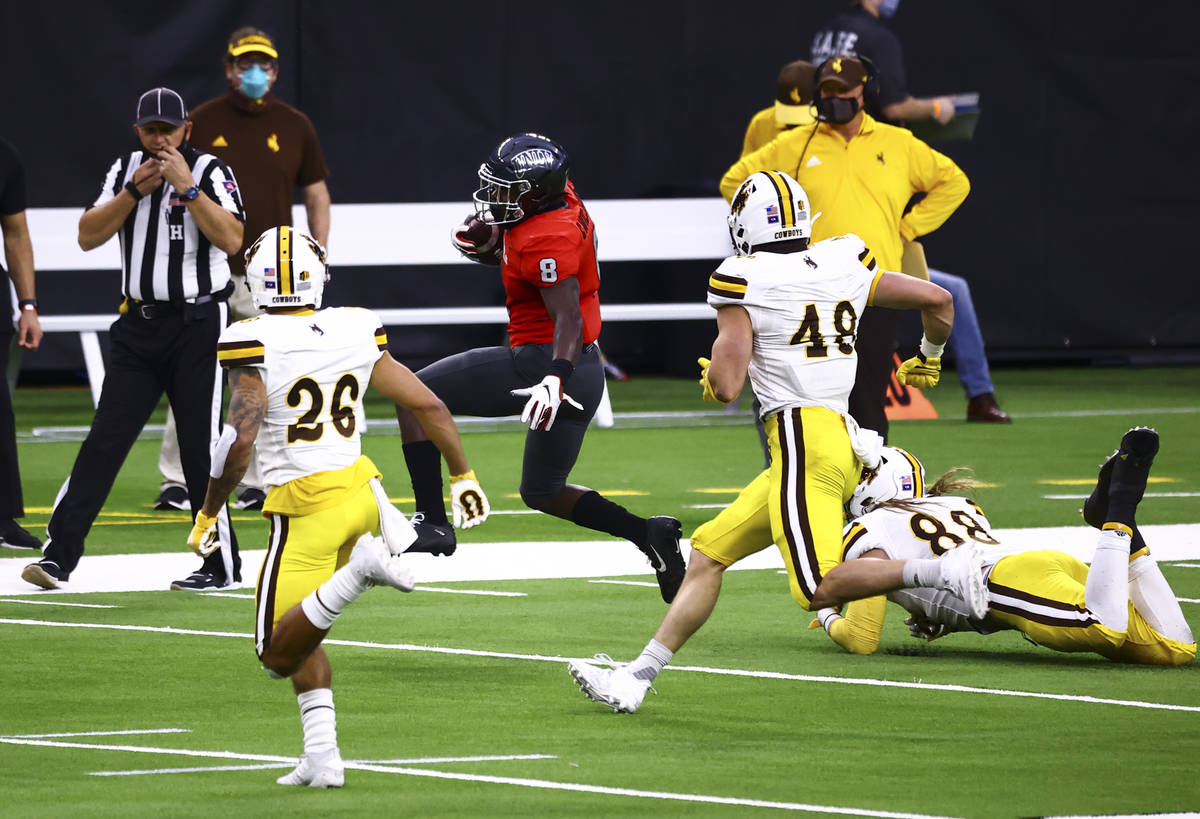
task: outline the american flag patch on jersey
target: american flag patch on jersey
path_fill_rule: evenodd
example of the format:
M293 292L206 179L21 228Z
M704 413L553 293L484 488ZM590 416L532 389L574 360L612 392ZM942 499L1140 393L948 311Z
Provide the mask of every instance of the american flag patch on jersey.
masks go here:
M767 220L768 224L778 224L780 221L780 216L778 207L774 204L767 206L766 211Z

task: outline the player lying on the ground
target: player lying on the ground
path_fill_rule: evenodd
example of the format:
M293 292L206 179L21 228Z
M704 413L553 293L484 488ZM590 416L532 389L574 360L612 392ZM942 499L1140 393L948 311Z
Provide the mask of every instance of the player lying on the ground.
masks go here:
M470 475L470 489L478 498L466 508L488 508L465 457L454 421L443 403L387 351L387 338L376 315L362 308L319 308L328 273L323 248L308 236L287 226L267 230L246 253L246 278L255 306L267 313L231 325L221 334L217 356L229 372L232 393L226 426L214 453L206 498L187 543L201 555L215 548L218 511L244 475L255 440L268 493L263 507L271 522L268 549L257 584L255 624L257 653L268 673L275 678L290 677L299 703L304 736L304 756L295 770L277 780L280 784L338 788L344 783L344 766L338 749L330 664L321 643L340 613L372 585L387 585L406 592L414 588L413 574L397 556L417 539L413 527L388 500L375 465L361 451L360 432L366 428L362 402L367 384L412 413L458 475Z
M774 544L783 558L793 599L808 610L825 574L840 562L843 506L859 483L864 465L876 466L882 441L875 432L861 431L846 409L855 377L857 320L867 305L920 310L925 333L920 354L905 362L900 376L919 386L932 386L939 377L941 351L954 320L950 294L929 282L880 269L860 238L850 234L811 244L810 206L803 188L785 172L771 171L750 175L733 198L727 224L737 255L726 259L709 280L709 301L717 310L718 333L710 361L701 358L703 394L728 403L740 393L748 376L761 405L771 453L770 466L743 489L733 503L693 533L689 565L679 593L649 644L634 662L611 671L580 659L568 667L587 697L624 712L636 711L653 679L709 617L719 597L724 570L735 563ZM923 560L923 569L913 571L913 581L956 588L982 612L985 602L978 573L967 570L982 563L979 553L964 549L949 561Z
M1099 479L1084 508L1089 523L1101 531L1090 567L1062 551L1006 549L990 532L987 519L973 501L956 493L970 490L975 483L949 472L921 494L922 475L904 458L888 462L892 468L863 483L851 501L851 514L859 515L845 530L847 561L827 575L821 589L819 621L838 645L853 653L872 653L877 648L887 603L882 596L850 603L843 618L831 607L885 584L893 588L886 597L906 609L912 636L931 640L953 631L974 631L987 634L1006 629L1018 629L1036 643L1063 652L1093 651L1115 661L1178 666L1195 659L1196 643L1174 594L1137 529L1134 519L1159 442L1156 431L1137 427L1124 435L1119 448L1101 467ZM989 609L984 617L973 616L951 595L933 589L900 589L904 561L954 550L972 542L982 543Z

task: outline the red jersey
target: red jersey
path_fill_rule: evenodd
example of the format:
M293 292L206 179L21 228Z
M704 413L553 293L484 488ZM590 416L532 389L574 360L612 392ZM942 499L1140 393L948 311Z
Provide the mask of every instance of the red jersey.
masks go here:
M582 202L575 194L573 185L568 183L563 206L525 220L505 232L502 277L509 317L508 330L510 345L552 343L554 335L554 324L542 299L540 290L571 276L578 278L584 345L597 341L601 326L598 292L599 278L594 225Z

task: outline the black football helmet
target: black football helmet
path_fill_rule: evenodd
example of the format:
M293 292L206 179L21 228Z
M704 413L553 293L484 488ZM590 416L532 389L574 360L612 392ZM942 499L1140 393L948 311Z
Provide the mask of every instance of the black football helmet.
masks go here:
M497 224L514 224L551 206L564 194L569 174L569 158L564 148L554 140L536 133L524 133L507 138L494 149L477 171L482 185L473 195L477 213L482 220Z

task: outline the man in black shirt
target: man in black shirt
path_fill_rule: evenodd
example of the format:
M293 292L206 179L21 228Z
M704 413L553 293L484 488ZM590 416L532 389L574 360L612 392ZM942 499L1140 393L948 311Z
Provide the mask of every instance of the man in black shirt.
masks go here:
M79 220L79 245L88 251L119 235L123 269L121 314L110 329L111 354L93 424L51 513L43 559L25 567L21 578L42 588L58 588L74 570L84 550L84 540L98 514L131 447L165 391L175 414L183 466L193 511L202 508L210 466L210 442L215 437L222 397L222 380L216 352L217 340L227 321L227 298L232 288L226 256L242 246L244 214L235 178L227 165L215 157L192 149L187 141L191 126L181 97L169 88L155 88L140 96L134 128L142 147L115 159L96 199ZM191 577L172 583L170 588L191 590L227 586L240 581L240 561L227 510L222 507L218 522L219 547Z
M850 54L865 57L873 63L878 75L876 88L866 88L866 111L875 118L894 123L909 122L933 118L943 125L954 117L954 102L948 97L915 98L908 92L900 42L896 35L880 21L880 17L891 18L900 0L852 0L851 8L839 14L828 24L820 29L814 37L811 50L811 61L817 65L838 54Z
M7 374L12 335L15 330L19 347L36 351L43 335L37 313L32 246L25 213L26 207L25 169L15 151L9 143L0 138L0 230L3 234L5 258L12 287L0 287L0 379ZM17 548L40 549L43 543L14 521L24 512L11 398L7 383L0 383L0 545ZM13 297L14 291L20 314L15 328L11 319L14 312Z

